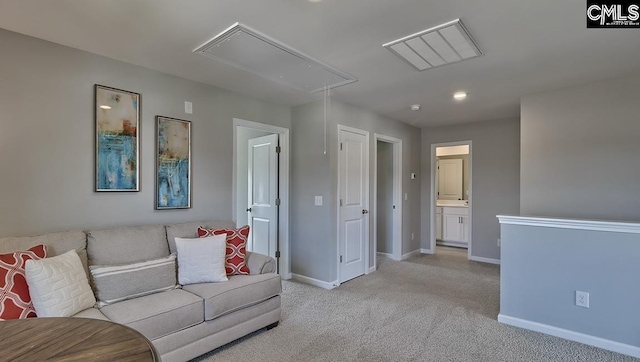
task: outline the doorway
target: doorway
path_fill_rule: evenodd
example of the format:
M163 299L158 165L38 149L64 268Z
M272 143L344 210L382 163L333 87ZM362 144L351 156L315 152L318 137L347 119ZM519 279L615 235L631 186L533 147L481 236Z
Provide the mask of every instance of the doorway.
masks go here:
M373 229L374 261L372 271L377 267L375 256L380 255L396 260L402 260L402 140L400 139L379 134L375 134L374 139L376 143L374 155L374 188L373 193L374 197L373 216Z
M369 132L349 127L338 125L338 135L339 145L338 156L338 239L338 281L342 283L364 274L368 273L369 255Z
M251 231L247 246L248 250L269 255L277 260L278 270L283 279L291 279L289 249L289 129L238 119L234 119L233 134L234 143L233 152L233 203L232 215L237 226L250 225Z
M467 258L471 259L473 246L472 237L472 151L472 141L463 141L433 144L431 146L431 179L430 220L431 229L430 238L430 253L436 254L436 245L452 246L467 249Z

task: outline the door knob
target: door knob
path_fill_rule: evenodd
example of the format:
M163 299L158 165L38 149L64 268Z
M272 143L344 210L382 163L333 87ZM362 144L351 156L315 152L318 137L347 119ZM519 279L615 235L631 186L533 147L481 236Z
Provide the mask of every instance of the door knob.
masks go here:
M362 214L368 214L368 210L364 209L362 210Z
M247 208L246 210L247 212L251 212L252 210L251 206L250 208Z

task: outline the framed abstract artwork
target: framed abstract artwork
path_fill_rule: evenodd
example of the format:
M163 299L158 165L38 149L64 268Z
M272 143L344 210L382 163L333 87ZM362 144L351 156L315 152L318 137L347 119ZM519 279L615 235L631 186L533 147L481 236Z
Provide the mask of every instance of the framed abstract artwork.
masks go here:
M95 191L139 191L139 133L140 111L140 94L95 84L95 126L96 132Z
M156 116L156 197L155 208L159 210L170 209L191 208L191 128L191 122L162 116Z

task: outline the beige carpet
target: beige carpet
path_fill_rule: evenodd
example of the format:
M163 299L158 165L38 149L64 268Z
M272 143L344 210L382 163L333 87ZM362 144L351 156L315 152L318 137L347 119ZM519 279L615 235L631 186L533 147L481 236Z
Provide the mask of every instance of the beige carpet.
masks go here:
M378 270L371 274L354 279L333 290L326 290L292 281L283 281L282 307L283 313L280 325L276 329L259 331L201 357L193 361L494 361L638 361L631 357L498 323L499 301L499 266L466 261L466 250L438 246L437 255L422 255L400 262L379 258Z

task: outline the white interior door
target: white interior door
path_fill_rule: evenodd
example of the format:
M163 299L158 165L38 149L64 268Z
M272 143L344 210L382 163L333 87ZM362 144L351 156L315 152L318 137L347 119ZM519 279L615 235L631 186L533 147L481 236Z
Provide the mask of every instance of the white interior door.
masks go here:
M278 133L266 136L250 139L248 143L248 221L251 228L250 235L247 246L249 250L275 257L277 248L277 226L278 208L276 202L278 195L278 161L277 157Z
M463 185L463 168L462 159L442 159L438 161L438 199L451 200L462 200L463 192L462 193Z
M369 212L368 208L369 196L369 174L368 170L369 158L368 132L344 127L339 129L339 140L340 144L339 159L339 224L338 228L339 236L339 251L340 255L339 270L339 282L344 282L361 275L365 273L366 262L365 258L367 246L369 242Z

